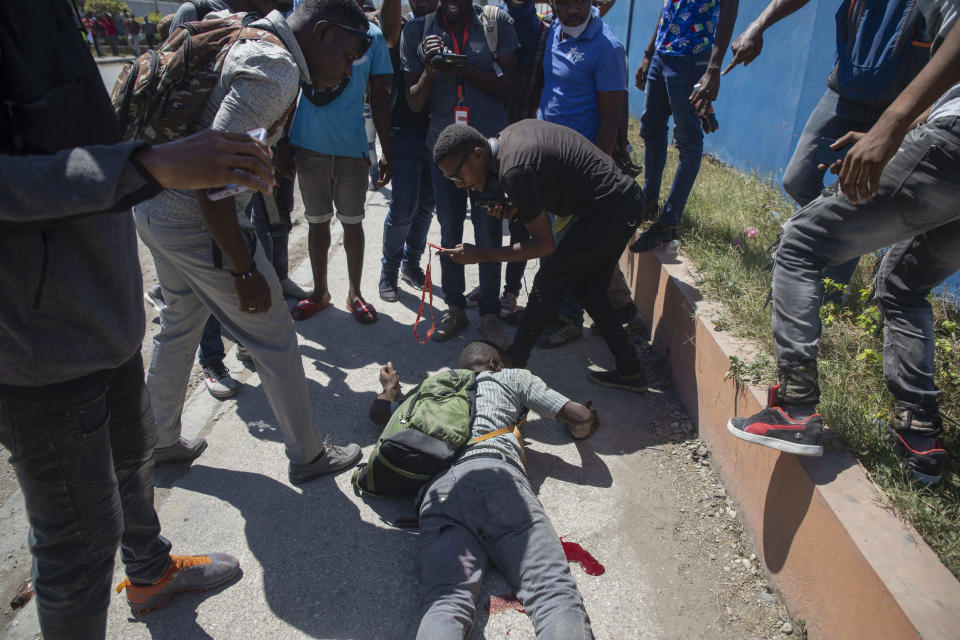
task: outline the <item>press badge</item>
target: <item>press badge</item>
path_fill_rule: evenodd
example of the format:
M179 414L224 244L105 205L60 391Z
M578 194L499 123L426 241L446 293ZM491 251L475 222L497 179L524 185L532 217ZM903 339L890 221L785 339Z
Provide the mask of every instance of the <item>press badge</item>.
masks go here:
M454 110L455 117L454 120L454 124L469 125L469 108L465 106L456 106Z

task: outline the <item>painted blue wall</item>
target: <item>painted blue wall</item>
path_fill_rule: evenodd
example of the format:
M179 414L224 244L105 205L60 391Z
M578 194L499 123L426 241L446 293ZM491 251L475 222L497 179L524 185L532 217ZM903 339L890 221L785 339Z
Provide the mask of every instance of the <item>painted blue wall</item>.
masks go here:
M705 137L705 149L735 167L774 180L778 185L806 121L826 89L826 80L836 58L835 15L840 0L811 0L805 7L765 32L763 54L747 67L739 66L722 78L719 96L714 106L721 129ZM662 4L661 0L619 0L603 19L628 48L629 99L631 114L639 118L643 107L643 93L634 87L633 78L656 26ZM738 17L733 33L734 38L767 6L769 0L740 0ZM944 288L960 300L960 271L948 280ZM732 55L728 50L724 62L728 64Z

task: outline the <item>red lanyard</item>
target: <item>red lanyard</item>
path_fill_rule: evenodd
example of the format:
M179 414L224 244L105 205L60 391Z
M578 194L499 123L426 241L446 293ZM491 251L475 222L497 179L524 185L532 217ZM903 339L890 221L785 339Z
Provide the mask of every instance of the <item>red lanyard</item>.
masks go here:
M460 55L466 48L469 36L470 18L468 14L465 26L462 46L461 46L447 20L445 14L441 13L441 17L453 43L453 49L455 54ZM462 78L458 77L458 101L461 106L464 102L464 90Z
M415 322L413 328L414 336L420 344L424 344L428 342L433 334L435 329L431 269L433 249L442 250L442 247L428 242L429 250L429 254L427 268L425 274L425 282L422 290L421 299ZM418 331L418 326L423 314L425 299L429 290L429 303L431 322L431 326L425 336L421 338Z

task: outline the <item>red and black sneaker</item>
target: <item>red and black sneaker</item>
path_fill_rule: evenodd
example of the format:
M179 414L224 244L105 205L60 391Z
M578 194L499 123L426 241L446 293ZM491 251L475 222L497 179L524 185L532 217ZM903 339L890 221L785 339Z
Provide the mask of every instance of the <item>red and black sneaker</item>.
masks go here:
M735 417L728 421L727 428L734 436L747 441L797 455L814 456L821 456L823 451L821 443L823 424L822 417L817 412L804 420L797 420L790 417L778 403L777 395L780 385L770 386L768 394L768 406L759 412L747 418Z
M898 404L886 426L886 431L893 448L906 467L919 481L926 485L934 485L939 483L947 454L936 436L942 428L938 410L915 410Z

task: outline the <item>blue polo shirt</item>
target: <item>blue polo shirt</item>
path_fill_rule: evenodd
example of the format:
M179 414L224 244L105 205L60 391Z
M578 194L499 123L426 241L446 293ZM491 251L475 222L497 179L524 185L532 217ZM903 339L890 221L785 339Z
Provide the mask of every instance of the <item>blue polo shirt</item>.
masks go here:
M319 153L348 157L366 157L368 149L363 112L365 93L370 75L392 75L393 69L387 46L379 28L371 23L367 32L374 38L370 48L362 58L354 63L350 80L342 93L330 103L322 107L315 106L306 96L301 95L290 131L290 140L293 145Z
M544 83L538 115L538 119L563 125L577 131L594 142L601 124L596 92L615 91L626 91L626 61L625 48L599 16L597 10L593 8L591 20L583 34L578 38L564 37L561 41L562 32L558 21L554 21L548 34L547 51L544 56Z

